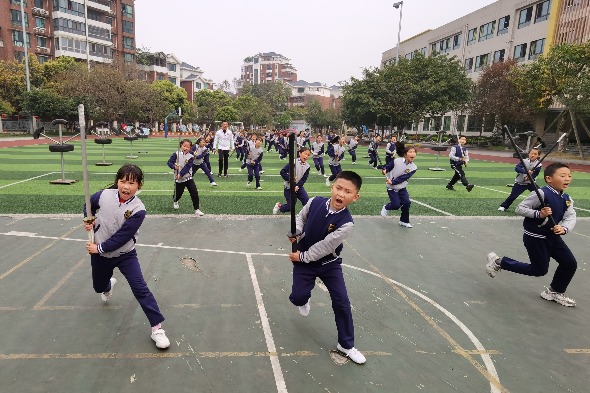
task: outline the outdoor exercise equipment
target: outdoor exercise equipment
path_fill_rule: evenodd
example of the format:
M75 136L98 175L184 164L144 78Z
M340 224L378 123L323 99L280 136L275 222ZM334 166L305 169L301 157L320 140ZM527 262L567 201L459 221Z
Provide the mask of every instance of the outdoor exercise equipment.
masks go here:
M102 151L103 161L95 164L97 166L109 166L113 164L110 162L106 162L105 151L105 145L112 144L112 139L107 137L110 135L108 126L108 122L97 122L91 131L93 135L98 136L94 140L95 143L102 146Z
M68 185L76 182L76 180L70 179L65 179L64 160L64 153L74 151L74 145L66 143L80 135L77 134L64 141L62 133L62 126L68 124L68 121L63 119L57 119L52 121L51 125L58 125L59 140L55 140L44 133L44 127L40 127L35 130L32 138L37 139L41 136L54 142L54 144L48 146L50 152L55 153L60 153L61 157L61 170L62 178L50 181L51 184L63 184Z
M84 221L88 224L93 224L95 220L95 216L92 216L92 211L90 201L89 180L87 164L86 141L85 121L84 110L84 105L79 103L78 108L79 122L81 142L82 158L83 181L84 185L85 201L85 216ZM88 236L88 240L90 243L94 243L94 231L93 229L87 232ZM103 124L107 125L109 124L105 123Z
M133 155L133 141L135 141L139 139L138 136L131 133L128 133L125 131L122 132L125 134L124 139L125 141L129 141L130 143L130 155L126 156L126 158L133 159L135 159L139 157L135 155Z
M527 137L527 140L526 149L522 149L515 144L515 146L514 144L516 150L514 154L513 155L514 158L524 158L528 157L528 153L531 147L531 138L537 135L534 131L527 131L525 132L521 133L520 132L519 137Z
M147 131L148 133L144 132L144 128L146 129L148 128L144 126L146 125L140 125L136 130L136 135L141 142L141 150L137 152L140 154L144 153L143 154L147 153L144 148L143 141L149 137L149 130Z
M443 151L447 151L448 147L449 146L443 146L442 138L446 131L440 130L441 131L436 131L437 135L437 141L435 145L431 148L432 150L437 152L436 161L436 167L429 168L429 170L434 171L445 171L446 169L440 167L439 164L440 152Z

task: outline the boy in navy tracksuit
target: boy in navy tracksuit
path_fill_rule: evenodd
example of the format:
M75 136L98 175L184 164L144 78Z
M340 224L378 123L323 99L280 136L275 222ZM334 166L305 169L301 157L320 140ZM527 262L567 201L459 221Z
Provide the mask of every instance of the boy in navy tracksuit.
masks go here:
M306 162L310 154L310 150L306 147L304 147L299 150L299 157L295 162L295 192L296 198L300 200L303 206L304 206L308 203L309 197L304 187L304 185L309 175L310 167L308 163ZM296 201L291 201L290 182L290 164L287 164L280 172L281 176L284 180L284 194L286 201L284 204L276 203L273 209L273 214L277 215L279 211L285 213L291 210L290 203L296 203Z
M262 187L260 185L261 162L263 155L263 149L261 146L262 142L261 139L255 139L254 146L250 147L248 151L246 160L248 169L247 186L249 188L253 179L256 178L256 190L262 190Z
M329 167L332 173L333 174L326 179L326 186L330 187L330 182L334 180L338 174L342 171L340 161L345 151L343 144L343 140L341 140L339 136L334 136L331 140L328 148L327 153L329 157Z
M381 136L376 136L370 143L368 149L369 159L370 157L368 164L374 168L377 169L378 157L378 147L381 140Z
M348 144L348 151L352 158L352 164L356 166L356 150L358 146L358 135L356 135L352 138L351 138Z
M324 151L325 146L321 134L318 134L316 137L314 142L312 146L313 161L318 174L323 176L328 177L325 173L324 165L323 161Z
M390 163L395 157L396 159L396 147L397 137L395 134L391 136L390 142L387 143L386 148L386 165Z
M451 168L454 170L454 175L450 182L448 183L446 187L448 190L455 191L454 187L453 187L456 182L460 180L465 187L469 193L474 187L474 185L469 183L465 175L463 167L467 165L469 158L468 150L464 147L466 143L466 138L463 136L459 138L459 143L451 148L449 155Z
M516 165L515 170L518 174L516 177L511 193L498 209L498 211L504 211L508 209L514 201L519 196L527 190L532 192L535 188L530 179L529 176L531 176L534 182L541 169L541 165L539 160L540 150L537 148L533 148L529 151L528 158L523 160L525 167L520 162Z
M551 257L559 263L550 286L541 293L541 297L547 300L556 302L564 306L571 307L576 305L575 300L565 296L566 290L577 269L577 262L571 251L565 243L562 236L572 231L576 223L576 214L573 204L573 200L564 191L571 181L571 173L568 166L562 163L552 163L545 169L544 176L547 185L539 190L543 205L534 191L517 206L516 213L525 217L523 222L524 230L523 240L529 256L530 263L523 263L507 257L500 258L493 252L489 253L487 257L486 272L493 278L501 269L529 276L543 276L547 274Z
M311 292L314 287L316 278L320 278L328 290L331 298L338 334L337 350L356 363L361 364L366 362L365 357L354 346L354 329L351 308L341 267L342 261L340 254L343 248L343 241L351 232L354 226L352 217L346 206L358 199L362 181L359 175L351 171L343 171L337 175L331 190L331 198L317 197L312 197L296 217L296 228L299 235L295 238L290 238L291 243L298 239L296 252L290 253L289 257L293 264L293 278L292 291L289 297L290 301L298 307L301 315L306 317L309 313Z

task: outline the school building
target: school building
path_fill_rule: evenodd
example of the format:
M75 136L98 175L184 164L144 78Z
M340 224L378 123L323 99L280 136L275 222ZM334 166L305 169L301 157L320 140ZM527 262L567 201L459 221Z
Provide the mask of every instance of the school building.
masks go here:
M435 29L425 31L400 43L399 50L399 58L412 58L416 52L428 56L436 52L454 56L464 65L465 72L476 81L485 67L511 58L523 63L531 62L541 54L546 53L552 45L564 43L584 43L590 39L590 0L499 0L489 5ZM441 118L426 118L418 124L412 126L413 130L425 133L442 130L472 135L479 134L482 129L487 133L491 133L493 125L491 121L467 114L453 114L449 113ZM530 128L540 134L557 115L561 108L550 108L548 113L537 118ZM396 61L398 50L397 46L382 53L381 67Z

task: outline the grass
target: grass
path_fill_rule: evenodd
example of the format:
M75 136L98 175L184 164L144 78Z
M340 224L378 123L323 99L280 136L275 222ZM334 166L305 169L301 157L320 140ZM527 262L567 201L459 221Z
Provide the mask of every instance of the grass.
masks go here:
M77 180L73 185L52 185L49 181L61 178L60 154L48 152L48 145L37 145L0 149L0 214L16 214L81 213L84 197L80 143L74 141L75 151L65 154L65 178ZM461 216L504 216L514 214L498 212L497 208L510 191L506 185L514 181L514 165L472 160L466 171L468 179L477 186L470 194L459 185L456 192L447 191L444 187L451 175L446 155L441 155L439 165L448 170L439 172L427 169L436 166L436 155L420 153L416 159L419 170L411 179L408 190L412 199L411 215L440 216L446 213ZM106 162L113 162L112 166L100 167L93 164L102 161L102 147L90 141L87 145L91 193L112 184L117 169L126 162L132 162L141 166L145 174L145 182L140 197L151 214L192 213L192 206L187 192L180 201L181 208L177 211L172 209L173 180L171 171L165 164L177 146L178 138L149 138L142 143L134 142L132 151L128 142L115 137L112 145L105 146ZM230 158L229 178L214 178L220 187L210 187L207 178L199 171L196 176L202 210L207 214L246 214L269 215L275 203L283 200L283 182L278 172L287 162L278 160L278 153L265 153L262 163L265 171L261 191L246 188L246 172L238 172L240 164L234 157ZM350 207L354 215L378 215L382 205L388 202L383 175L367 165L366 148L360 147L357 156L357 165L352 165L348 153L342 169L356 170L363 178L361 198ZM578 217L590 217L590 174L575 172L572 187L568 192L574 199ZM310 195L329 196L329 190L323 177L317 175L310 159L312 169L305 187ZM211 155L213 174L217 172L217 156ZM140 157L136 159L125 158L132 152ZM149 153L136 153L144 149Z

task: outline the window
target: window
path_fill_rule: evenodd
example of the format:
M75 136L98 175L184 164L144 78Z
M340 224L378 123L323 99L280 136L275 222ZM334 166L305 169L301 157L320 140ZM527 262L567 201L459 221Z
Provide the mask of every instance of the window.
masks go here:
M456 132L457 131L460 133L465 130L466 115L459 115L457 118Z
M77 22L69 19L60 18L56 18L54 21L54 31L63 31L75 34L82 35L86 34L85 28L85 24L81 22Z
M79 3L69 0L54 0L54 5L52 10L62 12L69 14L82 17L85 17L84 8L84 4Z
M305 88L301 88L301 87L297 89L297 93L303 94L305 92Z
M462 33L459 33L453 37L453 50L460 48L462 39Z
M14 10L10 9L11 15L11 20L13 25L16 25L20 27L22 24L22 15L20 10ZM25 27L29 28L29 22L28 15L29 14L25 13Z
M176 72L177 69L176 64L172 63L169 63L168 66L168 70L172 72Z
M195 82L195 88L198 89L202 89L202 84L199 82Z
M444 116L443 120L443 124L442 129L445 131L450 131L451 125L451 116Z
M47 47L47 39L48 38L44 37L37 36L37 46L42 47Z
M21 2L20 0L10 0L10 4L16 5L20 6ZM27 1L24 1L24 7L27 8L28 6L28 5Z
M125 53L124 56L124 62L127 64L134 63L134 55L130 53Z
M526 59L527 47L527 43L515 46L514 50L514 54L513 58L518 61L522 61Z
M35 17L35 27L38 28L45 28L45 19L43 18Z
M533 8L532 6L521 10L519 14L519 20L518 27L519 29L525 27L529 25L532 18Z
M422 54L424 56L426 56L426 52L427 48L425 47L422 48L417 51Z
M504 60L505 54L505 50L503 49L494 52L493 62L494 64L496 63L503 62Z
M88 9L88 19L89 19L97 21L102 22L102 17L101 13L98 12L90 9Z
M105 17L105 23L111 25L111 26L113 25L112 21L113 23L113 18L111 17L107 17L109 16Z
M133 22L125 20L123 20L122 23L122 30L123 32L133 34L134 31L133 26Z
M477 28L475 28L468 31L467 41L467 45L470 45L476 42L477 40Z
M472 72L473 68L473 58L469 58L465 60L465 71L468 73Z
M37 58L39 63L42 64L43 64L49 60L49 57L47 56L38 55Z
M431 54L437 53L438 51L437 47L437 43L432 43L431 46Z
M130 37L123 37L123 47L126 49L134 50L134 39Z
M493 38L495 34L495 27L496 21L493 21L488 23L481 26L480 27L479 37L479 41L484 41L488 39Z
M477 56L475 60L475 71L480 71L486 66L489 64L489 60L490 54L482 54L484 55Z
M122 10L122 15L126 17L132 18L133 16L133 6L131 5L126 4L122 4L121 8Z
M450 51L451 49L451 38L449 37L440 41L438 46L439 48L439 52L444 53L446 53Z
M538 39L540 40L533 41L530 43L529 60L533 60L543 53L545 39Z
M177 78L175 77L170 77L169 75L168 79L170 82L176 85Z
M497 35L507 34L509 26L510 22L510 16L508 15L504 17L499 19L498 24L498 28Z
M480 116L473 115L469 115L467 121L467 131L481 131L483 123L483 118Z
M43 1L44 0L34 0L34 7L39 8L44 8Z
M536 23L547 20L549 16L550 0L546 0L536 5L535 22Z
M164 80L164 75L160 74L157 75L157 80Z
M427 117L423 119L423 131L430 131L431 125L431 118Z
M13 42L14 46L23 47L24 45L23 35L22 31L14 30L13 33ZM28 32L26 35L27 46L30 47L30 35Z

